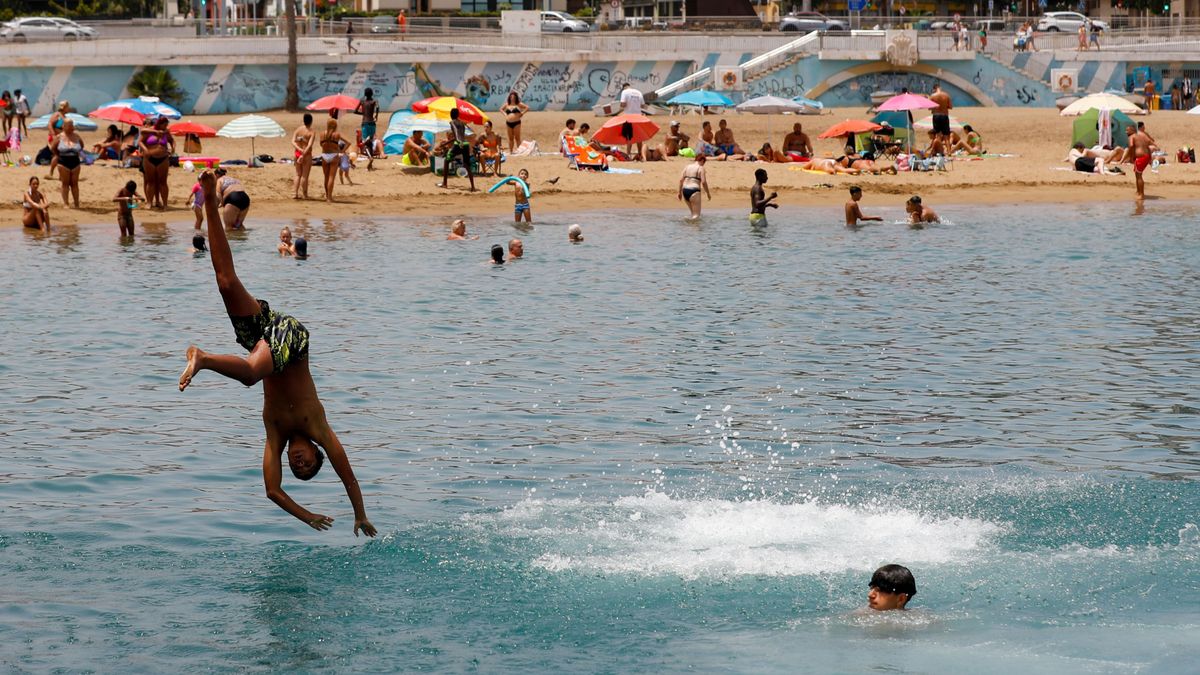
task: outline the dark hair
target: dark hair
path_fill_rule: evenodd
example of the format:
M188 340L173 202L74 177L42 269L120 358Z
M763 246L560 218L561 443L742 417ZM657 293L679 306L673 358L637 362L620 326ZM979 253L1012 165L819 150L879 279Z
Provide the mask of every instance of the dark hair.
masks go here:
M227 170L223 167L219 167L214 170L214 176L223 176L227 174Z
M106 140L113 139L114 136L120 137L121 133L119 127L114 124L110 124L107 128L107 132L108 136Z
M494 244L491 248L490 254L494 263L503 263L504 261L505 251L503 245L499 244Z
M201 234L197 233L193 235L192 243L193 247L199 251L206 251L206 242L205 237Z
M137 183L131 180L126 183L124 187L127 192L132 195L132 194L136 193Z
M858 194L862 194L862 189L859 185L854 185L849 188L849 192L851 195Z
M457 107L450 109L450 118L453 120L457 120L460 115L459 109Z
M307 257L307 240L303 237L296 237L293 242L293 246L297 255Z
M369 100L373 99L374 93L372 88L369 87L365 89L364 94L365 98Z
M875 571L869 583L869 588L875 588L888 593L903 593L910 598L917 593L915 579L910 570L902 565L890 564L881 567Z
M1142 121L1138 121L1136 126L1139 131L1143 129L1144 129L1145 123Z
M313 121L313 117L311 113L304 113L303 118L303 124L310 127Z
M579 129L582 133L585 129L590 129L590 125L586 122L580 125L579 124Z
M572 118L568 118L565 123L566 126L570 126L576 123L576 120Z
M322 450L314 444L314 448L316 455L316 461L310 473L302 474L297 471L295 466L291 466L293 474L297 479L304 481L309 481L318 474L323 465L325 458L325 456Z
M757 181L761 183L766 181L768 177L765 169L760 168L755 170L754 174Z
M514 102L518 104L520 103L520 97L518 93L514 91L510 91L506 99L506 103L512 103Z
M963 130L968 133L973 133L973 128L968 124L964 124L963 126Z
M39 177L36 175L32 176L31 176L28 182L28 184L32 185L33 181L38 180L40 181Z
M1073 148L1078 149L1082 149L1086 146L1081 142L1078 142L1074 143Z
M14 91L13 89L13 95L16 96L20 96L23 90L19 89L15 89Z
M922 202L921 197L917 195L913 195L915 196L910 197L908 201L909 204L920 205Z

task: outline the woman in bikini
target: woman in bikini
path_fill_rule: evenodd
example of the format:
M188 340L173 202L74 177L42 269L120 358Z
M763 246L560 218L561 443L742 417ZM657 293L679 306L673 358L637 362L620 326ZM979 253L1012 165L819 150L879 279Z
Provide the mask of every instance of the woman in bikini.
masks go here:
M519 95L515 92L510 92L504 106L501 111L505 116L506 122L509 152L513 152L522 144L521 133L522 117L528 112L529 107L520 101Z
M706 161L706 155L700 154L683 170L679 185L678 198L686 203L690 212L689 220L699 220L701 213L702 198L701 193L703 191L711 201L711 193L708 186L704 169Z
M75 125L72 120L68 119L63 123L62 132L57 135L51 144L51 148L58 170L61 183L61 192L64 206L69 206L68 195L73 196L74 208L80 208L79 199L79 178L81 170L83 145L83 139L75 132Z
M23 197L24 214L23 219L23 225L28 228L39 229L49 233L50 228L49 203L47 199L40 191L40 181L38 177L34 176L29 179L29 186Z
M239 179L228 176L225 168L219 168L214 171L217 181L217 195L223 221L226 229L244 229L244 220L250 206L250 199Z
M294 182L294 199L301 199L301 193L304 199L308 199L308 188L312 162L312 150L316 136L312 126L313 118L310 113L305 113L303 117L303 124L293 132L292 143L294 150L296 176Z
M758 161L777 163L790 163L792 160L790 156L780 151L773 148L769 142L761 147L757 154Z
M476 142L479 153L480 167L483 175L487 175L488 164L492 164L492 175L499 176L501 153L499 149L500 138L494 131L492 122L490 120L485 123L484 133L477 138Z
M319 141L321 152L322 166L324 178L325 198L327 202L333 202L333 192L341 153L343 148L344 142L337 129L338 125L336 119L330 118L327 122L326 129L321 135Z
M57 137L64 128L70 106L69 101L62 101L55 112L51 116L47 124L48 136L48 144L52 150ZM54 178L55 170L58 165L58 160L57 155L52 155L51 163L48 170L47 178Z
M170 158L174 151L174 140L167 128L168 120L165 116L159 116L152 129L142 134L139 143L139 148L141 155L145 197L148 207L161 210L165 210L169 197L168 175L170 163Z

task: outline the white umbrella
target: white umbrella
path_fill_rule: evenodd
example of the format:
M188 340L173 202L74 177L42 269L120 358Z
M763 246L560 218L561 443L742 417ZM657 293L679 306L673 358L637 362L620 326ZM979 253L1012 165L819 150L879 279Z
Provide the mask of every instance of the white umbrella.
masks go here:
M755 114L778 114L787 112L798 113L802 112L807 108L806 104L774 96L761 96L743 101L734 108L740 112L747 112Z
M1196 115L1200 115L1200 105L1197 105L1197 106L1191 109L1187 112L1187 114Z
M1061 116L1078 116L1084 114L1093 108L1098 109L1116 110L1128 114L1146 114L1143 109L1122 97L1107 93L1099 93L1086 96L1070 104L1061 111Z
M252 142L252 160L256 156L254 148L254 139L258 137L286 137L286 131L279 124L269 117L251 114L234 119L225 125L217 132L218 136L230 138L250 138Z

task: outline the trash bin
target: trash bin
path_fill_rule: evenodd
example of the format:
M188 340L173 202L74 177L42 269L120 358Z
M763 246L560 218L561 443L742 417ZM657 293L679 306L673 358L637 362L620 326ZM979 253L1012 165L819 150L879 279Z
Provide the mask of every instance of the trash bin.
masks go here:
M1156 109L1172 109L1172 95L1169 93L1164 93L1159 96L1159 101L1157 106L1156 104Z

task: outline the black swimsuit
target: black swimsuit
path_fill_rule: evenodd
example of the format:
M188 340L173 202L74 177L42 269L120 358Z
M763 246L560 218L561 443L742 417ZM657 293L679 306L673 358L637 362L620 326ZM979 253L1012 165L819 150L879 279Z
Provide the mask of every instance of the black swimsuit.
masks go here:
M509 107L504 109L505 114L516 114L521 112L521 109L518 107ZM516 122L506 120L507 127L511 128L515 128L521 126L521 121L519 118Z

